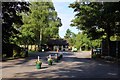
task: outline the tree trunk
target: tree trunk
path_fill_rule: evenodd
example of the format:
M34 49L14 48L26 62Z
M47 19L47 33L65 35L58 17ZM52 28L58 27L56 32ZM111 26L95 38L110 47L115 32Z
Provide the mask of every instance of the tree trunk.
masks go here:
M108 46L107 45L108 52L108 56L110 56L110 26L108 24L107 31L107 44Z
M29 49L29 45L27 43L27 49Z
M38 44L39 50L41 50L42 38L42 29L40 29L39 36L39 46Z
M32 43L31 45L31 49L29 50L32 50Z
M35 45L35 49L34 49L36 52L36 42Z
M107 41L108 47L107 46L108 50L108 56L110 56L110 38L109 40L110 36L107 37Z

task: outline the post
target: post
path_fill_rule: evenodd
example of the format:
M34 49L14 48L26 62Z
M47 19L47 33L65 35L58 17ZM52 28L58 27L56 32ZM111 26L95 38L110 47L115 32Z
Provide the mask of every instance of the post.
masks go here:
M38 57L38 62L39 60L39 55Z

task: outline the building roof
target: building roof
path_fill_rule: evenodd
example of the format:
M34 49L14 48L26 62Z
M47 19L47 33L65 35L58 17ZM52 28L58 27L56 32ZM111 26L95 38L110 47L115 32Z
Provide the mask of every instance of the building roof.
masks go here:
M63 39L50 39L47 44L50 45L52 45L63 46L61 45L65 46L69 45L67 41Z

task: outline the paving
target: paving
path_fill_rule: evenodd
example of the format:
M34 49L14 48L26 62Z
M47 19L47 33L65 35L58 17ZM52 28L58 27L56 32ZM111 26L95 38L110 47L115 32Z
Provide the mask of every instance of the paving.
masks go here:
M102 60L97 60L91 59L91 53L90 51L78 52L62 52L63 54L63 58L57 63L53 63L53 65L51 66L47 64L47 59L46 57L50 54L52 54L53 55L57 53L53 51L49 52L39 52L29 53L29 57L25 59L20 59L10 60L6 62L2 62L2 78L118 78L119 76L118 71L119 73L119 67L118 63L114 63L106 62ZM39 56L43 63L42 64L42 69L36 69L35 62L37 60L37 56ZM60 51L59 53L61 53Z

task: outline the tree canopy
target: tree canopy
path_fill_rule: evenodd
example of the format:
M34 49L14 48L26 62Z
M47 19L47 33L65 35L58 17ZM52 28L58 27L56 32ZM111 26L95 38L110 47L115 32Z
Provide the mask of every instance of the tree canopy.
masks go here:
M46 2L46 1L44 2L11 2L2 2L2 36L3 34L2 39L3 43L23 44L27 45L30 44L35 44L39 45L44 44L51 38L59 38L59 33L58 35L59 29L59 27L62 25L61 20L57 15L57 11L56 13L54 6L52 2Z
M88 36L87 34L80 32L77 34L76 34L70 31L72 30L68 29L67 28L66 35L64 37L67 41L69 44L69 46L73 46L77 48L79 50L81 47L83 51L84 50L90 50L90 48L96 48L102 46L100 45L101 39L91 40Z
M71 4L70 5L69 7L74 9L74 12L76 12L75 19L72 20L72 22L71 26L75 26L79 29L83 31L83 33L86 33L90 39L105 39L107 43L107 52L109 56L110 52L110 38L114 36L115 36L119 37L120 35L120 9L119 5L120 7L120 2L75 2Z
M120 23L120 2L93 2L85 3L87 2L75 2L71 4L70 5L69 7L74 9L75 12L77 12L75 16L75 19L72 20L72 22L71 26L77 26L78 29L83 30L83 32L87 33L89 37L91 37L93 39L104 38L110 39L111 36L116 36L114 35L120 36L120 29L119 25L120 27L119 21Z
M30 8L31 12L28 15L24 14L20 14L23 16L23 20L24 24L22 27L21 32L22 33L21 38L23 41L22 41L23 43L25 42L29 42L26 44L31 44L31 42L35 43L39 45L44 44L51 38L59 38L59 33L58 35L59 27L62 25L61 20L58 16L57 18L57 12L56 12L52 2L31 2ZM28 38L27 41L24 41L24 40L27 40L26 39L23 38Z
M28 12L29 10L28 5L29 7L29 3L25 2L2 2L2 36L3 34L2 39L2 43L11 43L11 42L10 38L17 37L17 35L19 32L20 31L16 29L13 25L15 24L22 25L23 24L22 19L22 18L19 14L19 13L24 12Z
M17 40L18 36L20 33L19 28L20 30L21 25L23 25L22 16L20 15L19 14L23 12L23 13L27 13L29 10L29 3L25 2L2 2L2 15L1 13L2 17L2 53L4 54L8 57L12 57L14 53L13 49L15 49L17 52L14 54L19 54L20 56L19 52L20 54L21 48L15 44L18 42L14 42Z

